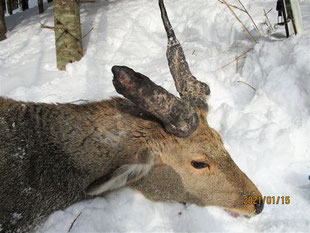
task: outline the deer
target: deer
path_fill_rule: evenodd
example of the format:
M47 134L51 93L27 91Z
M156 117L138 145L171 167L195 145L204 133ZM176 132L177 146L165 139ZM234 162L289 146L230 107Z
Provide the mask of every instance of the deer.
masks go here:
M158 0L161 16L168 40L166 56L171 74L180 97L175 96L143 75L126 66L112 66L113 84L117 92L124 96L96 102L55 104L16 101L5 97L0 97L0 232L28 232L35 229L53 212L67 207L75 203L108 193L123 187L129 187L139 192L152 201L189 203L201 206L217 206L238 215L251 217L261 213L263 209L263 203L244 204L244 196L262 197L261 193L251 180L240 170L226 150L219 133L209 126L207 120L208 107L207 100L211 90L208 85L198 80L192 75L183 50L170 23L163 0Z

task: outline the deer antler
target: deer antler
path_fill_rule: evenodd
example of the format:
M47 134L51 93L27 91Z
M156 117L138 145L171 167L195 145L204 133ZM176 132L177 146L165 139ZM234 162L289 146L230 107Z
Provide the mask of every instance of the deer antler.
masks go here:
M184 52L179 42L176 37L173 29L171 25L164 5L163 0L159 0L159 6L161 11L161 15L168 39L168 43L167 50L166 54L171 74L172 74L177 90L183 100L190 102L191 106L196 106L202 108L207 108L206 100L208 95L210 94L210 90L208 85L204 83L197 80L191 73L187 62L185 56Z
M114 75L113 84L117 92L121 94L142 109L148 112L162 121L167 131L172 134L179 137L187 137L195 131L198 125L198 117L193 108L188 103L177 98L160 86L157 85L147 77L125 66L113 66L112 71Z
M111 69L114 75L113 82L117 92L121 94L134 103L139 107L153 115L162 121L167 131L172 134L179 137L186 137L193 133L198 128L198 116L193 107L207 108L206 98L210 93L208 85L197 80L191 73L182 48L176 37L167 15L164 5L163 0L159 0L159 5L164 26L167 33L168 39L167 57L171 74L175 82L176 88L182 98L180 100L161 87L152 82L149 78L125 66L115 66Z

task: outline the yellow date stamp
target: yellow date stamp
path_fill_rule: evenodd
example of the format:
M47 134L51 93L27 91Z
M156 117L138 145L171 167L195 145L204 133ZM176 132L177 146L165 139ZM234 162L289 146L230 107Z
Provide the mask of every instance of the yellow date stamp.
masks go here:
M290 196L252 196L243 196L243 204L246 205L258 204L279 205L289 205L291 200L290 201Z

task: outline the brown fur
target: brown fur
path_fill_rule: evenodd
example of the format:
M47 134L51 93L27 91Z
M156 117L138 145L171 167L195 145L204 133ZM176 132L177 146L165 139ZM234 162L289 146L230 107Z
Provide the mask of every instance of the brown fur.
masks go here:
M69 104L50 105L52 104L18 102L10 99L0 98L0 220L1 232L24 232L38 224L48 215L58 209L63 209L76 202L89 198L86 193L89 188L99 186L115 176L113 172L125 165L136 164L147 164L151 157L154 163L149 173L141 179L137 179L134 174L130 174L126 182L132 187L143 193L147 198L157 201L173 201L194 203L198 205L215 205L236 211L249 216L256 214L254 205L243 206L243 194L261 195L255 186L239 168L234 163L225 149L218 133L209 127L206 121L206 111L198 110L200 117L198 129L188 138L179 138L166 133L161 124L157 119L143 112L126 99L117 98L112 100L79 105ZM211 167L203 169L196 169L191 166L191 160L206 161Z

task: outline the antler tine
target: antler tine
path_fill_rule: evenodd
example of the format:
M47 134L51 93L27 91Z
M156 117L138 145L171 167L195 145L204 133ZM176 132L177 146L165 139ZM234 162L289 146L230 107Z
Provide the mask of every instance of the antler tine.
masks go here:
M185 56L184 52L179 42L176 37L173 29L170 22L165 8L163 0L159 0L159 8L160 6L162 20L167 34L168 40L167 52L166 53L167 58L171 74L174 80L176 88L182 99L191 103L192 106L196 106L202 108L207 108L207 102L206 104L207 96L211 93L208 85L204 83L197 80L191 73L187 62Z
M113 76L113 84L117 92L121 94L131 101L140 108L161 120L165 127L166 131L178 137L187 137L193 133L198 127L198 116L194 109L188 103L177 98L160 86L157 85L147 77L125 66L113 66L112 68Z

